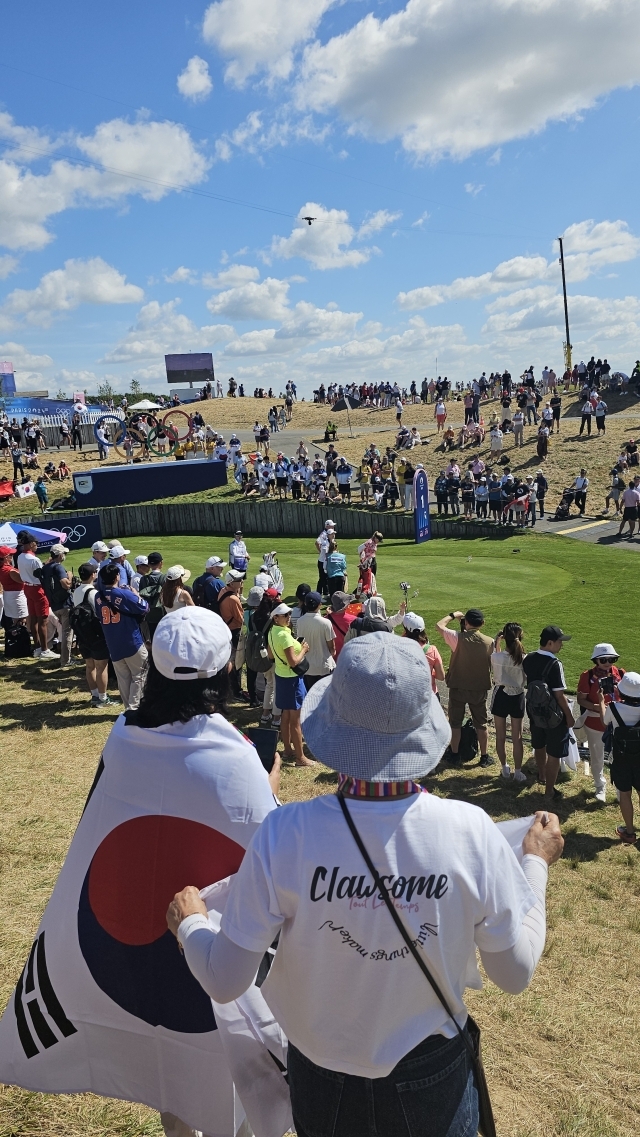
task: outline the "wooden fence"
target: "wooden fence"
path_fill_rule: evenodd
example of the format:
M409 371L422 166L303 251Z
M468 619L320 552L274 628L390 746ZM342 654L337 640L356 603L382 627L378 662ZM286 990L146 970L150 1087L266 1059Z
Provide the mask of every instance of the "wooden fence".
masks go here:
M335 522L340 539L366 539L376 530L381 530L386 540L400 539L412 540L414 536L413 514L393 511L369 512L365 510L278 500L247 500L249 501L176 503L123 506L92 510L90 514L99 516L103 535L107 538L126 538L134 536L208 535L230 536L239 528L246 537L266 536L279 537L316 537L330 516ZM473 539L479 537L501 539L517 531L511 526L498 526L488 522L475 520L469 523L432 518L432 536ZM18 519L22 523L55 528L78 525L82 518L82 512L65 514L54 513Z

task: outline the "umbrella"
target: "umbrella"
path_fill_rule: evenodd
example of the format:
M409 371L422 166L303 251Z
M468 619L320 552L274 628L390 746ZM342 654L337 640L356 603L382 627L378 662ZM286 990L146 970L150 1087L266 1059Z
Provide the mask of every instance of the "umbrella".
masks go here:
M38 547L43 550L57 544L67 542L67 534L54 530L48 530L37 527L16 522L5 522L0 527L0 545L12 548L17 547L17 533L24 530L30 533L38 542Z
M332 409L334 412L347 411L348 424L351 436L353 437L353 433L350 421L349 413L349 409L357 409L360 405L360 400L353 396L347 395L339 400L333 405Z
M157 409L160 409L160 405L147 399L143 399L137 403L129 406L129 410L149 411Z

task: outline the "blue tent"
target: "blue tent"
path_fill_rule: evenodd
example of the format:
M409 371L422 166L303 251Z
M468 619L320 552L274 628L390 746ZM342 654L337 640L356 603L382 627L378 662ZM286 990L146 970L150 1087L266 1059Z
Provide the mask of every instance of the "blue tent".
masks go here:
M17 533L24 530L29 532L38 542L39 549L48 549L54 544L67 542L67 534L54 530L47 530L38 527L17 522L4 522L0 527L0 546L15 548L17 544Z

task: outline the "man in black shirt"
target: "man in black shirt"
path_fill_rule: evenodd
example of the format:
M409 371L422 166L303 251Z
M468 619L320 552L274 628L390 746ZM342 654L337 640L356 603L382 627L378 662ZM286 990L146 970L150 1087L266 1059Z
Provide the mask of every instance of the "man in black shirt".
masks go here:
M566 686L562 665L556 657L565 642L572 638L555 625L548 625L541 632L539 649L526 655L522 663L528 686L534 680L542 680L547 684L564 716L564 721L552 729L546 729L530 724L532 745L538 770L538 782L545 783L545 795L549 804L561 798L562 794L554 787L560 768L560 760L568 755L569 745L569 732L574 722L565 694Z
M556 432L560 433L560 419L562 398L556 392L549 401L553 412L553 417L551 427L551 432L553 432L554 425L555 423Z

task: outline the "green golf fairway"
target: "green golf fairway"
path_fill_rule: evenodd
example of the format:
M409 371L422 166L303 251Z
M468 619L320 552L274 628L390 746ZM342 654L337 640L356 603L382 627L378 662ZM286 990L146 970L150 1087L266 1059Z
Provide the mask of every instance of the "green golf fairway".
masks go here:
M639 562L636 554L554 536L548 537L528 533L502 540L438 540L420 545L402 541L385 541L378 553L378 591L385 597L388 614L395 613L402 598L399 582L409 582L409 607L424 617L432 640L442 651L445 664L449 654L433 624L451 610L478 606L485 612L487 634L494 635L507 621L516 620L524 626L526 649L535 650L543 625L555 622L574 638L563 647L562 657L569 686L574 687L581 671L590 666L590 654L596 642L611 641L620 654L620 664L630 671L640 667L634 611ZM247 544L251 558L249 580L258 571L265 551L276 549L285 584L285 598L292 598L298 583L317 584L317 558L313 539L280 537L248 539ZM228 541L220 537L154 537L130 537L124 541L131 563L137 554L162 551L165 569L176 562L191 570L192 578L203 571L206 558L215 554L228 561ZM341 541L339 548L347 557L350 585L354 588L358 578L357 541ZM84 556L75 549L67 561L77 568Z

